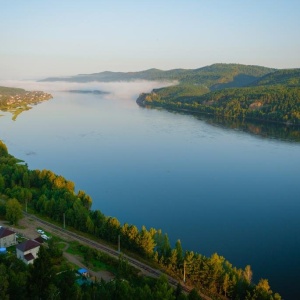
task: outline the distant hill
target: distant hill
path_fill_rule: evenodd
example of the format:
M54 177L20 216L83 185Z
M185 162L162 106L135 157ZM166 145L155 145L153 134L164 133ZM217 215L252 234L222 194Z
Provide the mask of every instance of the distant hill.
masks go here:
M41 80L42 82L46 81L51 82L55 81L78 82L80 83L97 81L100 82L110 82L123 81L146 80L178 80L180 74L188 71L189 70L180 69L176 70L164 71L157 69L150 69L145 71L135 72L115 72L107 71L98 73L88 74L82 74L69 77L52 77Z
M101 82L122 81L147 80L160 80L177 81L180 83L202 85L213 90L220 89L226 87L238 87L247 85L265 75L275 71L274 69L258 66L252 66L237 64L215 64L197 69L176 69L165 71L157 69L153 69L137 72L103 72L91 74L84 74L68 77L53 77L44 79L40 81L56 81L79 82L86 82L97 81Z
M0 95L5 96L9 96L19 94L25 94L26 92L25 90L20 88L16 88L6 87L0 86Z
M249 86L278 85L282 85L292 87L300 87L300 69L284 69L282 70L278 70L272 73L266 75L251 83Z

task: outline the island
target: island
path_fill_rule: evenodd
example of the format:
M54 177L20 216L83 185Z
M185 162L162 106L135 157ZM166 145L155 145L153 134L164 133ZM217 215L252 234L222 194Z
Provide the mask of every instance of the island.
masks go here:
M17 116L23 112L32 108L32 106L47 100L53 98L51 94L40 91L27 91L23 89L19 88L4 87L0 86L0 110L4 112L9 112L13 115L12 120L16 120Z
M98 90L69 90L66 92L72 93L85 94L89 94L102 95L109 94L109 92Z

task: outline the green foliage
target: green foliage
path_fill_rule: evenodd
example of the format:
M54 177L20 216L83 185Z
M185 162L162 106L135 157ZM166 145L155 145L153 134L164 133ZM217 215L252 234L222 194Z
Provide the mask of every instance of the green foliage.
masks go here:
M17 225L19 220L23 217L22 208L22 207L18 200L14 199L11 199L7 201L6 208L6 219L12 223L10 224L14 224Z
M285 69L283 70L277 70L276 72L268 74L259 79L251 84L249 85L252 86L264 86L281 85L291 87L300 87L300 69Z
M8 155L8 151L6 146L0 139L0 156L4 157Z
M226 89L205 94L201 96L187 96L182 99L180 96L172 94L168 97L168 88L154 91L149 94L142 94L137 101L140 105L158 106L191 112L204 113L234 119L245 119L266 121L300 125L300 87L286 87L279 85L277 86L263 86Z
M270 69L264 69L260 67L252 66L217 64L211 66L195 70L187 76L181 79L179 85L158 89L154 89L150 94L141 94L137 100L137 103L143 106L158 106L193 113L203 113L231 119L240 119L255 120L288 124L300 125L300 69L282 70L275 71Z

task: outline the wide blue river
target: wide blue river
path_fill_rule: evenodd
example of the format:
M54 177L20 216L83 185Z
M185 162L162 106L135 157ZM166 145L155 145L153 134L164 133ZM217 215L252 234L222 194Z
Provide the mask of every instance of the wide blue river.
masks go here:
M268 278L272 289L280 293L286 299L296 299L300 292L300 143L265 137L247 133L241 130L212 125L193 116L153 109L140 108L135 102L139 93L161 85L157 83L134 83L96 84L86 86L45 84L35 87L52 93L54 98L18 116L17 121L12 121L9 112L0 118L0 137L8 146L10 153L26 161L31 169L49 169L75 182L77 190L83 190L93 197L93 209L100 209L105 215L117 217L122 222L161 229L168 234L173 245L179 238L184 248L209 256L216 252L230 261L233 265L243 268L250 263L256 283L260 278ZM95 88L111 92L107 95L67 93L61 91L76 88Z

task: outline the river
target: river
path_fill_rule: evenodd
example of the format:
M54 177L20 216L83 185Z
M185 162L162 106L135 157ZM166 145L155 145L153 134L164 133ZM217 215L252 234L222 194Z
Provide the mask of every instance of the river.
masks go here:
M300 176L300 143L270 136L251 134L235 127L215 125L205 119L164 110L141 108L135 102L139 93L148 91L162 84L142 82L138 83L91 84L84 89L92 87L110 92L110 94L78 94L61 91L74 88L73 84L57 86L44 83L36 87L53 94L53 99L19 115L16 121L12 121L10 113L2 113L0 138L6 143L11 154L26 161L30 169L49 169L75 182L77 190L82 189L93 198L93 209L100 209L105 215L117 217L122 222L161 229L169 235L172 245L180 238L184 248L209 256L216 252L224 257L237 267L244 268L247 264L251 264L256 284L260 278L267 278L273 290L280 293L286 299L296 299L299 293L300 265L300 198L299 182ZM23 82L22 86L30 88L34 85Z

